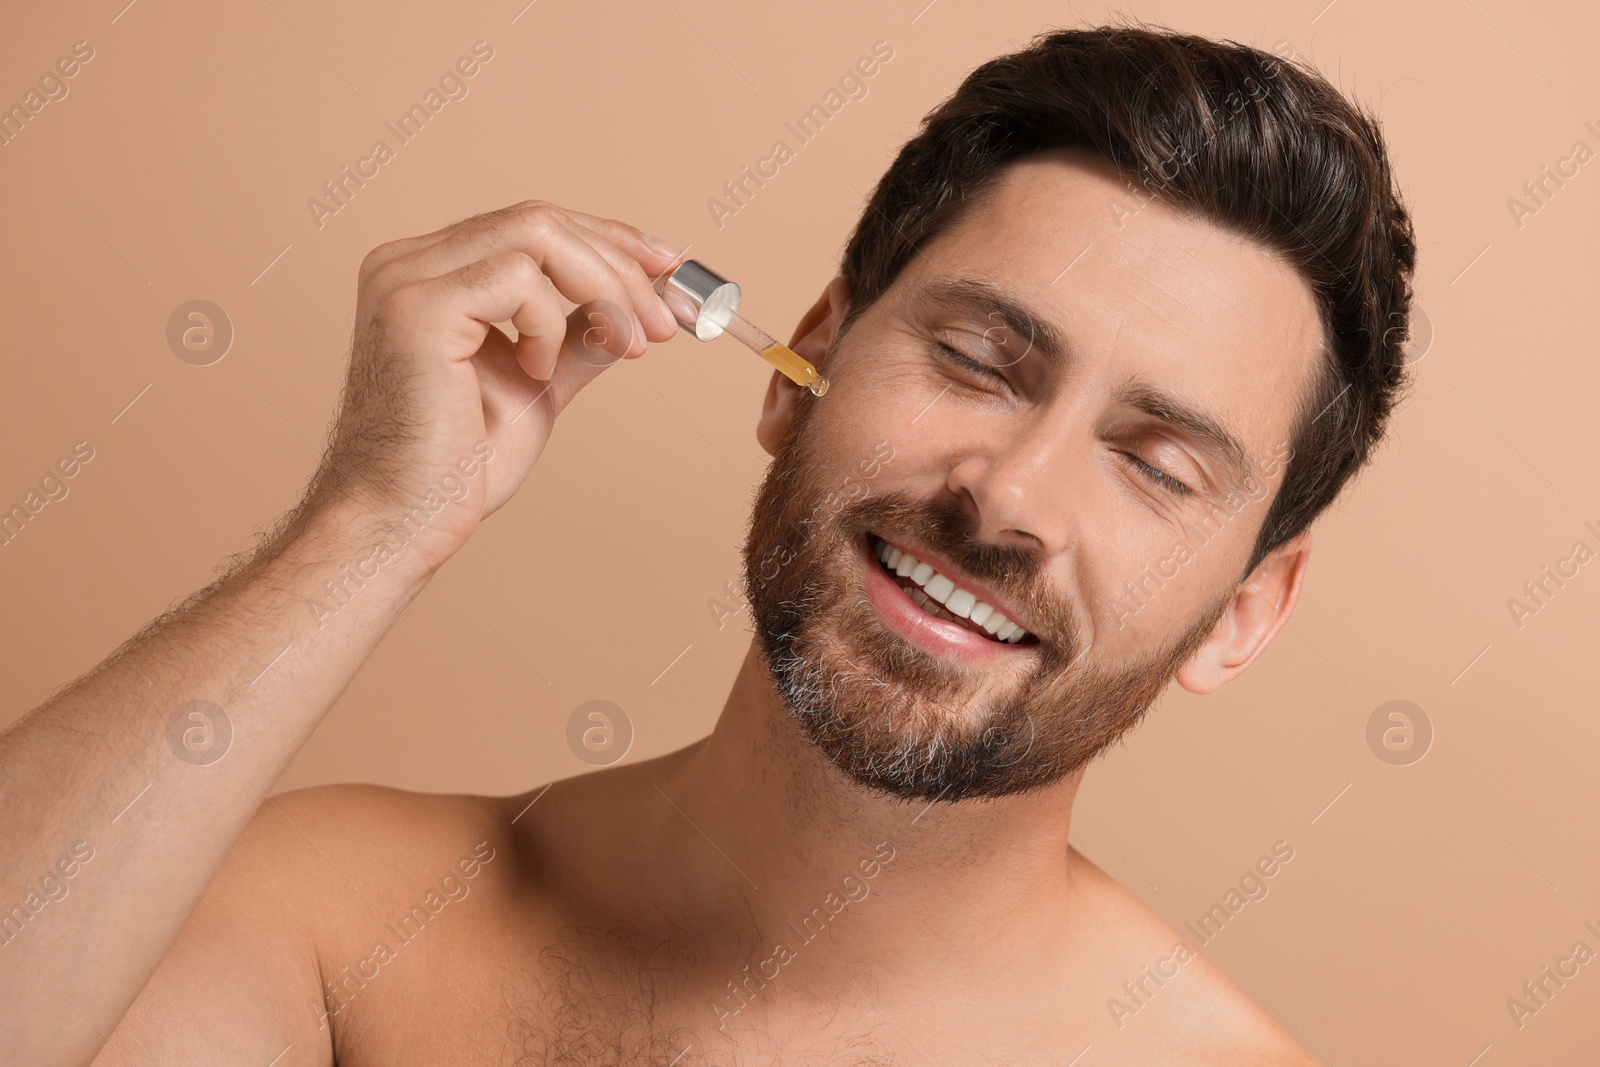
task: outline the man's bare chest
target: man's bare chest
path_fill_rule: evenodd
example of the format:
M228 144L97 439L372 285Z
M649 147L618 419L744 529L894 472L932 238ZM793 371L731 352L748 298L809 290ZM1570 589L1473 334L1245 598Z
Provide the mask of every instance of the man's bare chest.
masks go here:
M370 981L328 1017L338 1067L398 1067L405 1064L595 1067L817 1067L855 1064L882 1067L920 1062L914 1049L847 984L835 1003L798 1005L769 985L770 1001L759 1008L729 992L717 999L694 981L693 961L677 946L665 942L656 953L622 958L585 951L591 934L546 946L534 957L513 962L492 951L442 951L416 955L426 966L391 973L392 982Z

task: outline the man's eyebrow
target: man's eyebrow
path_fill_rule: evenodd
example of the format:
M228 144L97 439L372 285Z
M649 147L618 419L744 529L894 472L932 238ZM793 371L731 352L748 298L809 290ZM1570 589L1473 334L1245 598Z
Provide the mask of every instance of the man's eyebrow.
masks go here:
M1118 401L1173 427L1190 438L1218 459L1234 479L1234 484L1251 484L1253 469L1248 453L1237 436L1223 424L1205 413L1182 402L1146 382L1136 380L1123 388L1117 396Z
M1036 350L1053 364L1061 364L1068 353L1068 347L1053 325L1034 313L995 284L976 277L962 277L935 281L926 286L920 294L920 301L966 312L986 322L1004 324L1018 339L1027 338L1028 347L1024 352Z

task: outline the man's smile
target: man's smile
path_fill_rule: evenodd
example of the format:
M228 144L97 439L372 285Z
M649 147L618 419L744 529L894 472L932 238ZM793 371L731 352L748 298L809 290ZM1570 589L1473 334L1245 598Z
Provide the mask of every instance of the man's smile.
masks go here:
M903 550L869 531L857 538L858 552L865 566L869 599L894 630L935 655L973 660L988 660L1039 643L1038 638L1011 619L1008 609L996 606L999 599L976 583Z

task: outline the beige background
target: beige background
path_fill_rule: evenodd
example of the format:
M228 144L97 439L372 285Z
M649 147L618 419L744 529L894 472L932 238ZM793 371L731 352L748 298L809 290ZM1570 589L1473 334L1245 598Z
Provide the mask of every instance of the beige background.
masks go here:
M926 2L741 5L713 0L344 6L287 0L231 5L108 2L31 6L0 33L0 104L18 100L79 39L95 56L0 156L4 235L0 504L16 503L76 441L89 440L95 457L0 555L5 622L3 723L23 713L187 592L292 502L313 467L339 385L360 258L374 245L532 196L627 220L674 239L745 286L749 317L784 337L829 277L865 194L918 119L973 66L1047 27L1106 17L1095 4ZM1180 692L1089 776L1073 840L1176 925L1200 915L1279 838L1296 857L1205 951L1335 1064L1593 1063L1600 1030L1600 962L1591 963L1519 1030L1505 1001L1600 925L1595 638L1600 617L1600 563L1590 564L1519 630L1506 601L1600 523L1594 305L1600 164L1590 163L1519 229L1506 202L1581 140L1600 151L1598 20L1589 5L1473 0L1398 11L1375 0L1300 3L1136 3L1122 9L1143 19L1268 47L1284 39L1381 114L1419 231L1421 305L1437 331L1386 451L1318 527L1316 558L1295 620L1246 678L1206 701ZM707 605L737 573L742 521L765 461L752 432L768 368L728 340L703 346L684 336L598 378L566 415L524 490L446 567L385 641L285 775L280 788L359 779L421 790L510 793L585 769L565 745L566 717L583 700L615 700L635 723L634 760L682 747L710 729L748 640L742 618L719 632ZM305 204L480 39L495 50L469 87L319 230ZM706 201L757 159L879 39L895 57L749 204L717 228ZM224 307L237 333L227 357L205 368L180 362L164 340L168 315L199 297ZM1427 757L1408 767L1381 763L1364 737L1372 709L1397 697L1417 702L1437 730Z

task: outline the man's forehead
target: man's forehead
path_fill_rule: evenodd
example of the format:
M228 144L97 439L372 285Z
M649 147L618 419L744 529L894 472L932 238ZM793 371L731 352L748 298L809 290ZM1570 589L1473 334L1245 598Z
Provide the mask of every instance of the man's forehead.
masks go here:
M978 278L1006 293L1056 329L1068 347L1091 358L1111 376L1146 378L1196 403L1210 406L1241 430L1252 450L1268 455L1291 428L1293 412L1308 387L1319 356L1321 328L1315 301L1307 282L1276 254L1207 220L1183 214L1124 183L1110 163L1079 150L1046 153L1013 164L993 189L907 266L908 294L924 298L958 277Z

